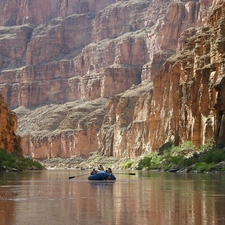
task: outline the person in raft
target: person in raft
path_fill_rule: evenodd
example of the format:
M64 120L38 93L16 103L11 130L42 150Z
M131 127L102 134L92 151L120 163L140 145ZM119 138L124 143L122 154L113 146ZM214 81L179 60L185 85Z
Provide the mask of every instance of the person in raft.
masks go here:
M112 169L110 168L109 167L106 171L107 173L112 174Z
M103 171L104 171L104 167L101 165L100 164L98 170Z
M96 172L95 168L91 171L91 175L97 174L97 170Z

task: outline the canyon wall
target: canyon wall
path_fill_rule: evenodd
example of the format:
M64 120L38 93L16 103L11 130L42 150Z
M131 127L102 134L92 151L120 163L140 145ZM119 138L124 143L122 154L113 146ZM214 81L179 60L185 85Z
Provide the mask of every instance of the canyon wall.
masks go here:
M58 157L88 156L91 152L98 151L103 154L121 157L136 157L146 152L155 151L165 143L170 142L177 145L186 140L192 140L195 145L204 144L210 137L223 146L224 126L224 97L223 58L223 1L202 1L141 0L114 1L110 0L69 0L25 1L5 0L0 3L1 12L0 18L0 90L9 106L17 113L19 126L17 132L22 138L23 153L39 159Z
M20 137L16 136L15 131L16 133L17 127L17 120L16 115L13 111L9 110L8 106L7 105L4 100L3 96L0 93L0 125L1 123L0 130L0 147L9 152L17 151L21 152L20 143Z
M76 156L83 157L87 157L91 152L95 152L97 150L98 146L97 136L103 120L106 113L108 100L103 98L99 98L91 101L85 101L81 100L70 102L63 104L51 104L39 107L35 109L29 109L23 106L17 108L15 111L18 117L19 126L16 132L22 136L21 145L23 150L23 154L38 159L54 158L56 157L67 158Z
M224 127L225 121L225 99L224 87L225 83L224 66L224 60L225 50L224 46L225 22L225 2L221 0L211 13L207 21L202 26L185 30L181 36L176 54L172 55L165 63L162 68L155 76L151 85L147 89L147 85L138 87L134 91L130 90L111 99L110 104L110 108L100 131L99 140L100 146L99 150L103 150L103 153L107 155L114 155L120 157L129 157L134 158L144 153L158 150L162 146L166 143L178 145L187 140L191 140L196 147L213 139L218 147L225 147L225 140L224 142L225 133Z
M154 1L146 0L115 1L109 0L105 1L95 0L72 1L52 0L33 2L35 1L11 1L2 1L2 11L0 32L1 36L0 43L0 91L4 96L6 101L12 109L16 108L22 105L26 107L36 107L43 104L56 103L78 100L82 98L90 100L102 97L109 97L123 92L132 86L140 83L145 80L150 81L154 78L155 73L160 69L167 58L175 52L178 39L182 31L203 21L203 15L212 3L203 1L204 4L194 1L187 2L166 0Z

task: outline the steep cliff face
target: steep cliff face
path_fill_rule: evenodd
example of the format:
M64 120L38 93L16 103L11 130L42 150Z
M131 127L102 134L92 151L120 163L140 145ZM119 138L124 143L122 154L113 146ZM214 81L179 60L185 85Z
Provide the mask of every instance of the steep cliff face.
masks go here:
M97 12L111 4L116 2L116 0L103 0L105 1L97 0L47 0L43 1L21 0L20 1L14 0L2 0L0 4L1 11L0 20L0 24L6 26L11 26L27 24L33 24L38 25L46 22L52 19L52 18L61 17L63 18L71 15L72 14L81 14L91 12Z
M78 99L85 97L87 81L90 83L90 88L92 88L93 75L90 77L89 72L83 80L82 78L89 69L89 55L85 56L87 60L80 54L83 48L91 43L92 25L94 19L97 12L115 2L116 1L110 0L103 1L97 0L80 1L76 0L70 1L54 0L40 1L36 2L32 1L11 1L2 1L1 30L0 46L1 54L1 66L0 91L11 108L15 108L22 105L30 107L45 104L52 102L58 103ZM75 86L70 87L74 82L69 82L68 79L75 77ZM76 91L77 85L79 89ZM95 86L97 81L93 85Z
M172 142L176 145L190 139L196 146L203 144L210 139L214 139L219 147L225 146L224 134L224 86L225 82L224 71L224 56L225 50L224 46L225 2L221 1L214 9L203 26L186 30L181 36L178 51L166 61L162 69L155 76L152 86L147 87L147 85L136 88L136 93L130 90L121 95L114 97L111 101L109 111L99 136L101 145L100 150L102 149L105 154L130 157L135 157L147 152L155 151L166 142ZM110 129L110 138L106 135ZM139 92L145 88L146 89L143 93Z
M223 2L212 1L130 0L125 1L107 0L70 0L22 1L5 0L0 3L2 11L0 18L0 90L10 107L17 112L19 125L18 134L22 136L22 143L24 154L29 154L36 158L83 156L97 150L108 155L135 157L143 153L156 150L168 140L177 144L190 138L196 144L201 144L207 139L213 137L220 143L224 134L223 97L224 80L222 75L223 43L223 29L222 14ZM95 104L95 113L91 113L92 103L84 104L83 99L87 101L99 99L101 103ZM72 101L76 110L71 110L65 104ZM83 103L78 111L77 106L81 98ZM110 98L109 104L105 98ZM30 109L36 107L35 111Z
M90 152L95 152L98 146L97 134L101 126L107 107L107 99L100 98L89 102L80 100L58 105L59 104L51 104L39 107L33 110L26 108L22 106L17 108L15 111L19 119L19 124L17 132L22 136L21 145L24 155L27 155L37 159L42 159L58 157L65 158L76 156L82 157L84 156L88 156Z
M30 1L2 1L1 32L0 46L1 52L1 64L0 89L11 109L23 105L27 107L34 107L52 102L57 103L76 100L81 98L92 99L112 96L128 89L134 84L138 84L145 80L151 81L156 71L161 68L166 58L175 52L179 36L184 29L202 22L202 13L206 11L206 7L211 5L210 1L205 5L195 1L185 3L167 0L157 1L143 0L117 1L109 0L105 1L95 0L72 1L52 0L34 2Z
M15 134L17 127L17 123L16 114L8 109L8 107L5 102L3 97L0 93L0 125L1 123L0 130L0 148L2 148L9 152L16 151L21 151L20 144L20 138L15 135Z
M152 136L156 138L163 135L166 137L170 131L173 132L173 140L177 143L187 140L192 140L194 144L198 145L213 137L214 137L218 144L224 145L224 141L222 137L224 137L224 101L223 97L224 77L223 69L224 53L224 14L224 3L222 0L214 9L210 15L207 22L197 30L194 35L186 39L180 46L182 46L180 51L168 60L163 69L156 77L154 81L154 90L157 96L157 91L161 92L160 99L155 98L156 105L161 101L159 108L159 121L168 125L158 130L158 134ZM154 109L152 113L157 113ZM159 128L161 123L157 123Z

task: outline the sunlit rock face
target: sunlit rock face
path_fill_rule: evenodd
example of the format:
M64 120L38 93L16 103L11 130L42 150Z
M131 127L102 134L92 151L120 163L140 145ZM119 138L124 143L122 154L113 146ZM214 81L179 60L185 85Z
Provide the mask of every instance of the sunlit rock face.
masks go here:
M76 0L66 1L57 0L37 1L15 1L1 1L0 32L1 36L0 43L0 49L2 53L0 59L1 70L0 83L0 90L11 109L22 105L26 107L34 107L45 104L66 102L84 98L89 100L101 97L109 97L123 92L128 89L134 84L138 84L146 80L151 81L154 77L156 72L160 69L167 58L175 52L179 36L184 29L202 22L202 14L209 8L205 6L210 6L211 2L202 4L197 1L185 2L176 2L167 0L157 1L144 0L140 1L86 0L80 1Z
M144 85L128 91L111 99L109 110L99 135L100 139L100 147L106 155L111 155L135 157L145 152L149 152L157 150L164 144L168 142L178 145L186 140L190 140L197 146L206 143L209 139L214 139L219 147L224 146L225 128L224 122L225 98L224 88L225 83L224 68L224 47L225 21L224 17L225 13L225 6L224 2L220 2L202 26L185 30L180 37L178 48L177 52L166 61L162 69L156 74L151 86Z
M88 156L92 152L99 150L103 154L121 157L136 157L146 152L154 151L168 141L178 144L186 140L191 140L196 144L200 144L212 137L219 142L223 142L224 129L223 100L223 88L224 84L222 58L223 60L223 10L222 2L212 1L128 0L124 1L108 0L70 0L22 1L4 0L0 4L1 11L0 20L0 90L9 106L17 112L19 127L17 133L21 136L24 154L40 159L54 157ZM69 101L76 105L80 102L83 113L71 110L66 105ZM95 104L95 113L91 113L90 102L99 99L101 103Z
M17 151L21 151L20 144L20 138L15 135L15 134L17 127L17 121L16 114L10 110L4 100L3 96L0 93L0 125L1 123L0 130L0 147L9 152Z

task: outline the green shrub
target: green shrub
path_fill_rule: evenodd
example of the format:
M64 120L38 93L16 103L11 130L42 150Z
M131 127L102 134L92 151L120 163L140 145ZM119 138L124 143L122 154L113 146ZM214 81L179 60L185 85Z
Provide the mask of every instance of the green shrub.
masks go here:
M208 164L204 162L199 162L195 164L193 168L193 170L198 170L199 172L203 172L208 171L211 167L215 166L215 163L212 163Z
M190 150L194 150L195 148L195 147L191 141L185 141L181 146L181 148L185 150L186 149Z
M129 160L129 161L124 162L120 163L120 168L122 169L126 169L133 168L135 166L136 162L136 161Z
M144 158L139 161L137 168L138 169L148 168L150 166L151 158L150 156L145 156Z
M173 146L169 151L172 153L177 153L182 152L182 148L179 146Z
M137 169L145 169L143 168L150 169L157 169L161 167L161 164L163 159L161 155L159 155L155 152L150 155L146 156L142 159L140 160L138 164Z
M150 166L152 169L156 169L160 167L163 160L163 158L160 154L159 156L155 151L151 156Z
M225 152L221 150L215 149L211 149L213 150L208 151L203 157L202 161L208 163L208 164L213 162L214 163L218 163L225 160Z
M141 165L142 163L143 167L148 167L149 166L151 161L151 157L150 156L146 156L141 160Z
M165 157L164 165L164 169L168 169L174 166L181 165L183 164L184 160L184 156L182 155L174 156L170 154L167 154Z
M169 164L170 163L174 165L178 165L182 163L184 158L182 155L176 156L175 156L169 155L171 156L167 156L166 160Z
M3 149L0 148L0 170L2 170L5 168L9 170L10 170L13 168L17 169L18 170L23 170L32 168L39 169L43 169L44 167L38 162L32 159L28 158L24 158L21 154L15 153L8 153Z
M188 158L184 160L183 165L186 166L190 166L196 163L197 161L197 159L193 157L189 158Z
M11 161L12 162L16 160L9 154L4 150L0 148L0 159L2 162L5 161Z
M208 140L206 144L201 146L200 149L201 153L195 152L195 147L191 141L186 141L180 146L171 146L169 149L168 147L157 153L155 152L149 155L147 155L142 159L138 163L137 169L157 169L161 168L166 170L174 166L178 166L187 167L194 165L194 169L196 169L201 172L207 171L213 166L218 163L225 160L225 150L213 149L212 140ZM191 154L195 153L192 157L188 158L184 157L186 153Z
M199 151L202 152L206 150L212 149L213 147L213 139L210 139L206 140L205 144L199 146Z

